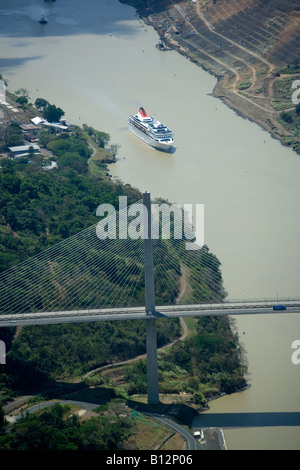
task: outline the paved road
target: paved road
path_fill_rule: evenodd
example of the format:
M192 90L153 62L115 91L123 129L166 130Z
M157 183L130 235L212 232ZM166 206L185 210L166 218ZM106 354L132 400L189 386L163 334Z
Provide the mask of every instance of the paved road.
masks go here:
M191 433L182 426L178 424L172 420L162 415L158 415L157 413L153 413L143 412L145 415L154 420L170 428L181 435L185 440L187 446L187 450L199 450L198 443L197 441Z

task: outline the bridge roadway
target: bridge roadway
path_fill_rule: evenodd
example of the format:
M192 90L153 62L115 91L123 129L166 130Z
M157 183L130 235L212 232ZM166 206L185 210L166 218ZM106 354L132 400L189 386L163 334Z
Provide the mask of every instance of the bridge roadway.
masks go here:
M0 315L0 327L52 324L81 322L102 321L115 321L126 320L175 317L226 316L264 314L277 314L300 313L300 300L276 301L249 301L227 302L215 304L180 305L156 307L155 313L145 313L145 307L120 308L62 311L8 314ZM287 310L272 310L275 304L285 305Z

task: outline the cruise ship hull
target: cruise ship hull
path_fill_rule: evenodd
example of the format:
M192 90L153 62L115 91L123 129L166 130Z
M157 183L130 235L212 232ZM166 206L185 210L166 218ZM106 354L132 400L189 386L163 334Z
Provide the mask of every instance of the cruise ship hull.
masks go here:
M173 142L163 142L155 140L148 135L144 132L138 129L133 125L129 122L128 125L128 130L136 136L142 140L149 145L159 150L161 150L169 152L173 149Z

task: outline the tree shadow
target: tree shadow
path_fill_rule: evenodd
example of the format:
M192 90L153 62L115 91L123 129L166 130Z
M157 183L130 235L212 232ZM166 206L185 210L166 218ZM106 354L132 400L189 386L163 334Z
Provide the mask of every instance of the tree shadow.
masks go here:
M142 403L133 399L129 398L126 403L128 407L140 412L156 413L160 415L165 415L175 420L180 424L189 426L194 418L198 416L198 412L193 408L185 404L181 403L163 404L165 403L160 402L157 404L150 404Z

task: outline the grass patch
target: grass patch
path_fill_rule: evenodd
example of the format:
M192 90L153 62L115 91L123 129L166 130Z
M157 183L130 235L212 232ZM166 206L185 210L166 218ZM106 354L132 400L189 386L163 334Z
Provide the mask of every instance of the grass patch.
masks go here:
M274 99L270 102L274 108L278 110L284 109L293 106L292 99L292 94L296 91L291 87L296 78L282 78L275 81L274 86Z
M291 100L282 99L278 98L273 98L275 99L272 99L270 103L271 103L272 107L277 111L282 111L290 108L292 104Z
M161 450L165 451L176 450L185 450L186 448L184 439L178 434L174 434L174 435L169 437L160 449Z
M146 417L140 413L134 414L132 412L130 416L134 423L134 428L136 431L133 435L129 437L125 443L126 447L129 447L138 450L154 450L162 444L170 435L170 431L166 428Z
M114 162L114 160L111 152L106 149L98 147L96 148L96 144L92 144L92 148L96 150L95 154L90 158L89 163L89 171L92 176L101 177L105 176L107 173L107 164L110 163Z
M276 72L283 74L293 74L300 73L300 64L292 64L294 65L289 64L288 65L276 67L274 70Z
M247 78L245 78L245 79L241 81L238 85L238 89L240 90L244 90L250 88L252 84L250 80Z
M278 119L278 120L288 131L293 136L300 138L300 115L298 114L294 111L289 111L291 112L283 112Z

